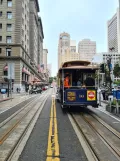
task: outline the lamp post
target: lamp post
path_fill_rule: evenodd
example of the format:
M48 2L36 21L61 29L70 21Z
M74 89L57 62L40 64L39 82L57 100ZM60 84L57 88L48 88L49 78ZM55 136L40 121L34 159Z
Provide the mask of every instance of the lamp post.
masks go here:
M110 83L110 94L112 91L112 89L111 84L112 86L111 82L112 84L111 79L111 56L108 56L107 59L107 63L109 71L109 77L110 81L109 79Z

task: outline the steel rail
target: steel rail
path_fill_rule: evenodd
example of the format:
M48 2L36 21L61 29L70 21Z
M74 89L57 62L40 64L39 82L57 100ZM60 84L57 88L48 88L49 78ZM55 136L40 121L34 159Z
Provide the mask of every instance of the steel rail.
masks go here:
M11 150L11 151L7 157L5 161L12 161L12 159L16 152L19 147L19 146L23 140L26 135L26 134L28 131L31 125L34 121L35 118L38 113L39 109L40 111L40 106L36 111L32 118L31 119L29 123L20 137L18 141L17 141L15 145ZM49 96L50 95L47 95L44 100L43 100L41 105L42 107L42 109L47 100ZM30 137L26 138L29 139L29 138ZM19 156L18 157L19 159Z
M118 160L120 159L120 154L118 150L114 147L111 146L108 141L106 141L104 137L102 137L94 127L95 126L93 126L88 122L89 121L85 119L84 116L79 115L87 124L92 130L93 128L93 131L99 138L107 147ZM77 119L75 117L71 112L70 114L72 118L79 130L81 132L85 139L88 145L91 149L92 152L97 159L99 161L101 161L101 156L100 158L99 154L97 154L93 146L88 138L85 134L81 127L80 126Z
M99 129L98 129L92 124L90 119L86 118L83 114L82 116L83 118L96 132L104 141L112 150L113 148L113 150L120 158L120 149L117 149L109 140L104 137L104 135L102 135L102 134ZM101 120L98 121L98 119L96 119L96 118L91 115L89 116L91 116L96 120L101 124L108 130L113 133L113 135L117 137L119 139L120 139L119 135L116 134L114 130L114 133L110 127L110 130L108 126L105 126L107 125L102 122L102 123L99 121Z
M13 124L14 125L6 129L4 129L5 131L4 135L2 137L1 135L0 141L0 145L3 144L3 143L8 137L11 133L20 123L26 116L31 110L36 103L36 101L37 101L39 97L38 97L34 100L33 100L25 106L13 116L8 120L7 121L2 127L5 128L3 127L15 118L16 115L17 117L20 113L21 112L25 110L27 108L28 108L26 112L18 119L18 121ZM32 105L31 103L32 101Z

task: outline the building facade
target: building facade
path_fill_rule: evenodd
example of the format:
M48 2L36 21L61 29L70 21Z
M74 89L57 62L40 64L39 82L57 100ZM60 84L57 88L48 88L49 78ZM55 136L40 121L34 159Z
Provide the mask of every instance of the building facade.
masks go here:
M76 41L74 40L70 40L70 51L71 53L75 53L76 51Z
M38 69L37 65L38 61L38 27L36 24L35 26L31 25L33 23L37 24L38 22L37 23L38 18L37 13L39 10L38 0L21 0L23 1L17 0L3 0L5 1L1 1L0 10L0 89L3 88L8 88L7 86L8 82L3 77L8 75L8 65L12 63L14 64L14 76L15 76L12 81L12 87L14 92L18 88L20 88L23 92L27 90L29 86L34 84L37 80L42 80L41 74L39 72L38 74ZM33 14L30 12L34 12L34 17L33 19ZM33 36L31 33L32 31L34 34ZM35 21L35 17L37 18ZM33 48L30 47L32 46ZM32 30L31 27L32 26Z
M39 9L38 0L30 0L30 39L31 37L30 42L30 55L32 60L35 64L36 65L37 65L38 59L38 15Z
M70 61L79 60L79 53L75 52L71 52L71 49L67 49L65 53L64 54L63 56L62 54L62 60L61 58L62 62L63 63L67 61Z
M119 28L120 24L120 13L119 13L120 11L118 7L116 14L107 22L107 27L108 33L107 31L108 37L108 52L111 52L111 50L109 49L114 48L114 52L120 52L120 26Z
M44 69L44 73L47 73L47 60L48 50L47 49L43 49L43 59Z
M69 34L64 32L65 33L61 33L59 37L58 50L58 70L61 66L62 62L62 57L65 53L67 50L68 49L70 49L70 35Z
M49 73L49 77L52 77L52 64L47 64L47 66Z
M79 42L78 47L78 51L80 58L78 59L83 60L91 61L94 56L96 53L96 42L94 41L89 40L91 39L83 39L83 40Z
M44 64L43 63L43 43L44 35L43 30L42 21L40 17L38 19L38 65Z

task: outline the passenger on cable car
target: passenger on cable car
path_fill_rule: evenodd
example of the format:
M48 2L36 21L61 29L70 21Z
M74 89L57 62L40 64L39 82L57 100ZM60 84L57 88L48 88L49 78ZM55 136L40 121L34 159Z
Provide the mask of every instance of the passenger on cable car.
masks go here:
M85 89L86 89L86 87L85 83L83 83L82 88Z
M92 76L90 75L89 74L85 81L85 84L87 88L91 89L91 88L95 87L95 82L94 78L90 77Z
M70 88L70 76L67 74L64 79L64 88Z
M77 84L77 85L79 88L82 84L80 79L78 79Z

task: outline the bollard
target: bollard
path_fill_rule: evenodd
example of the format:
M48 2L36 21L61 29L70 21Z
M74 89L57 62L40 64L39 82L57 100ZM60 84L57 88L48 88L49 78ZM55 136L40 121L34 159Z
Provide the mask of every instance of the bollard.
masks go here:
M99 93L99 104L101 107L101 90Z
M118 99L116 101L116 114L119 114L119 110Z
M112 112L112 110L111 106L112 104L111 105L111 101L112 103L111 98L109 98L110 104L110 112Z

